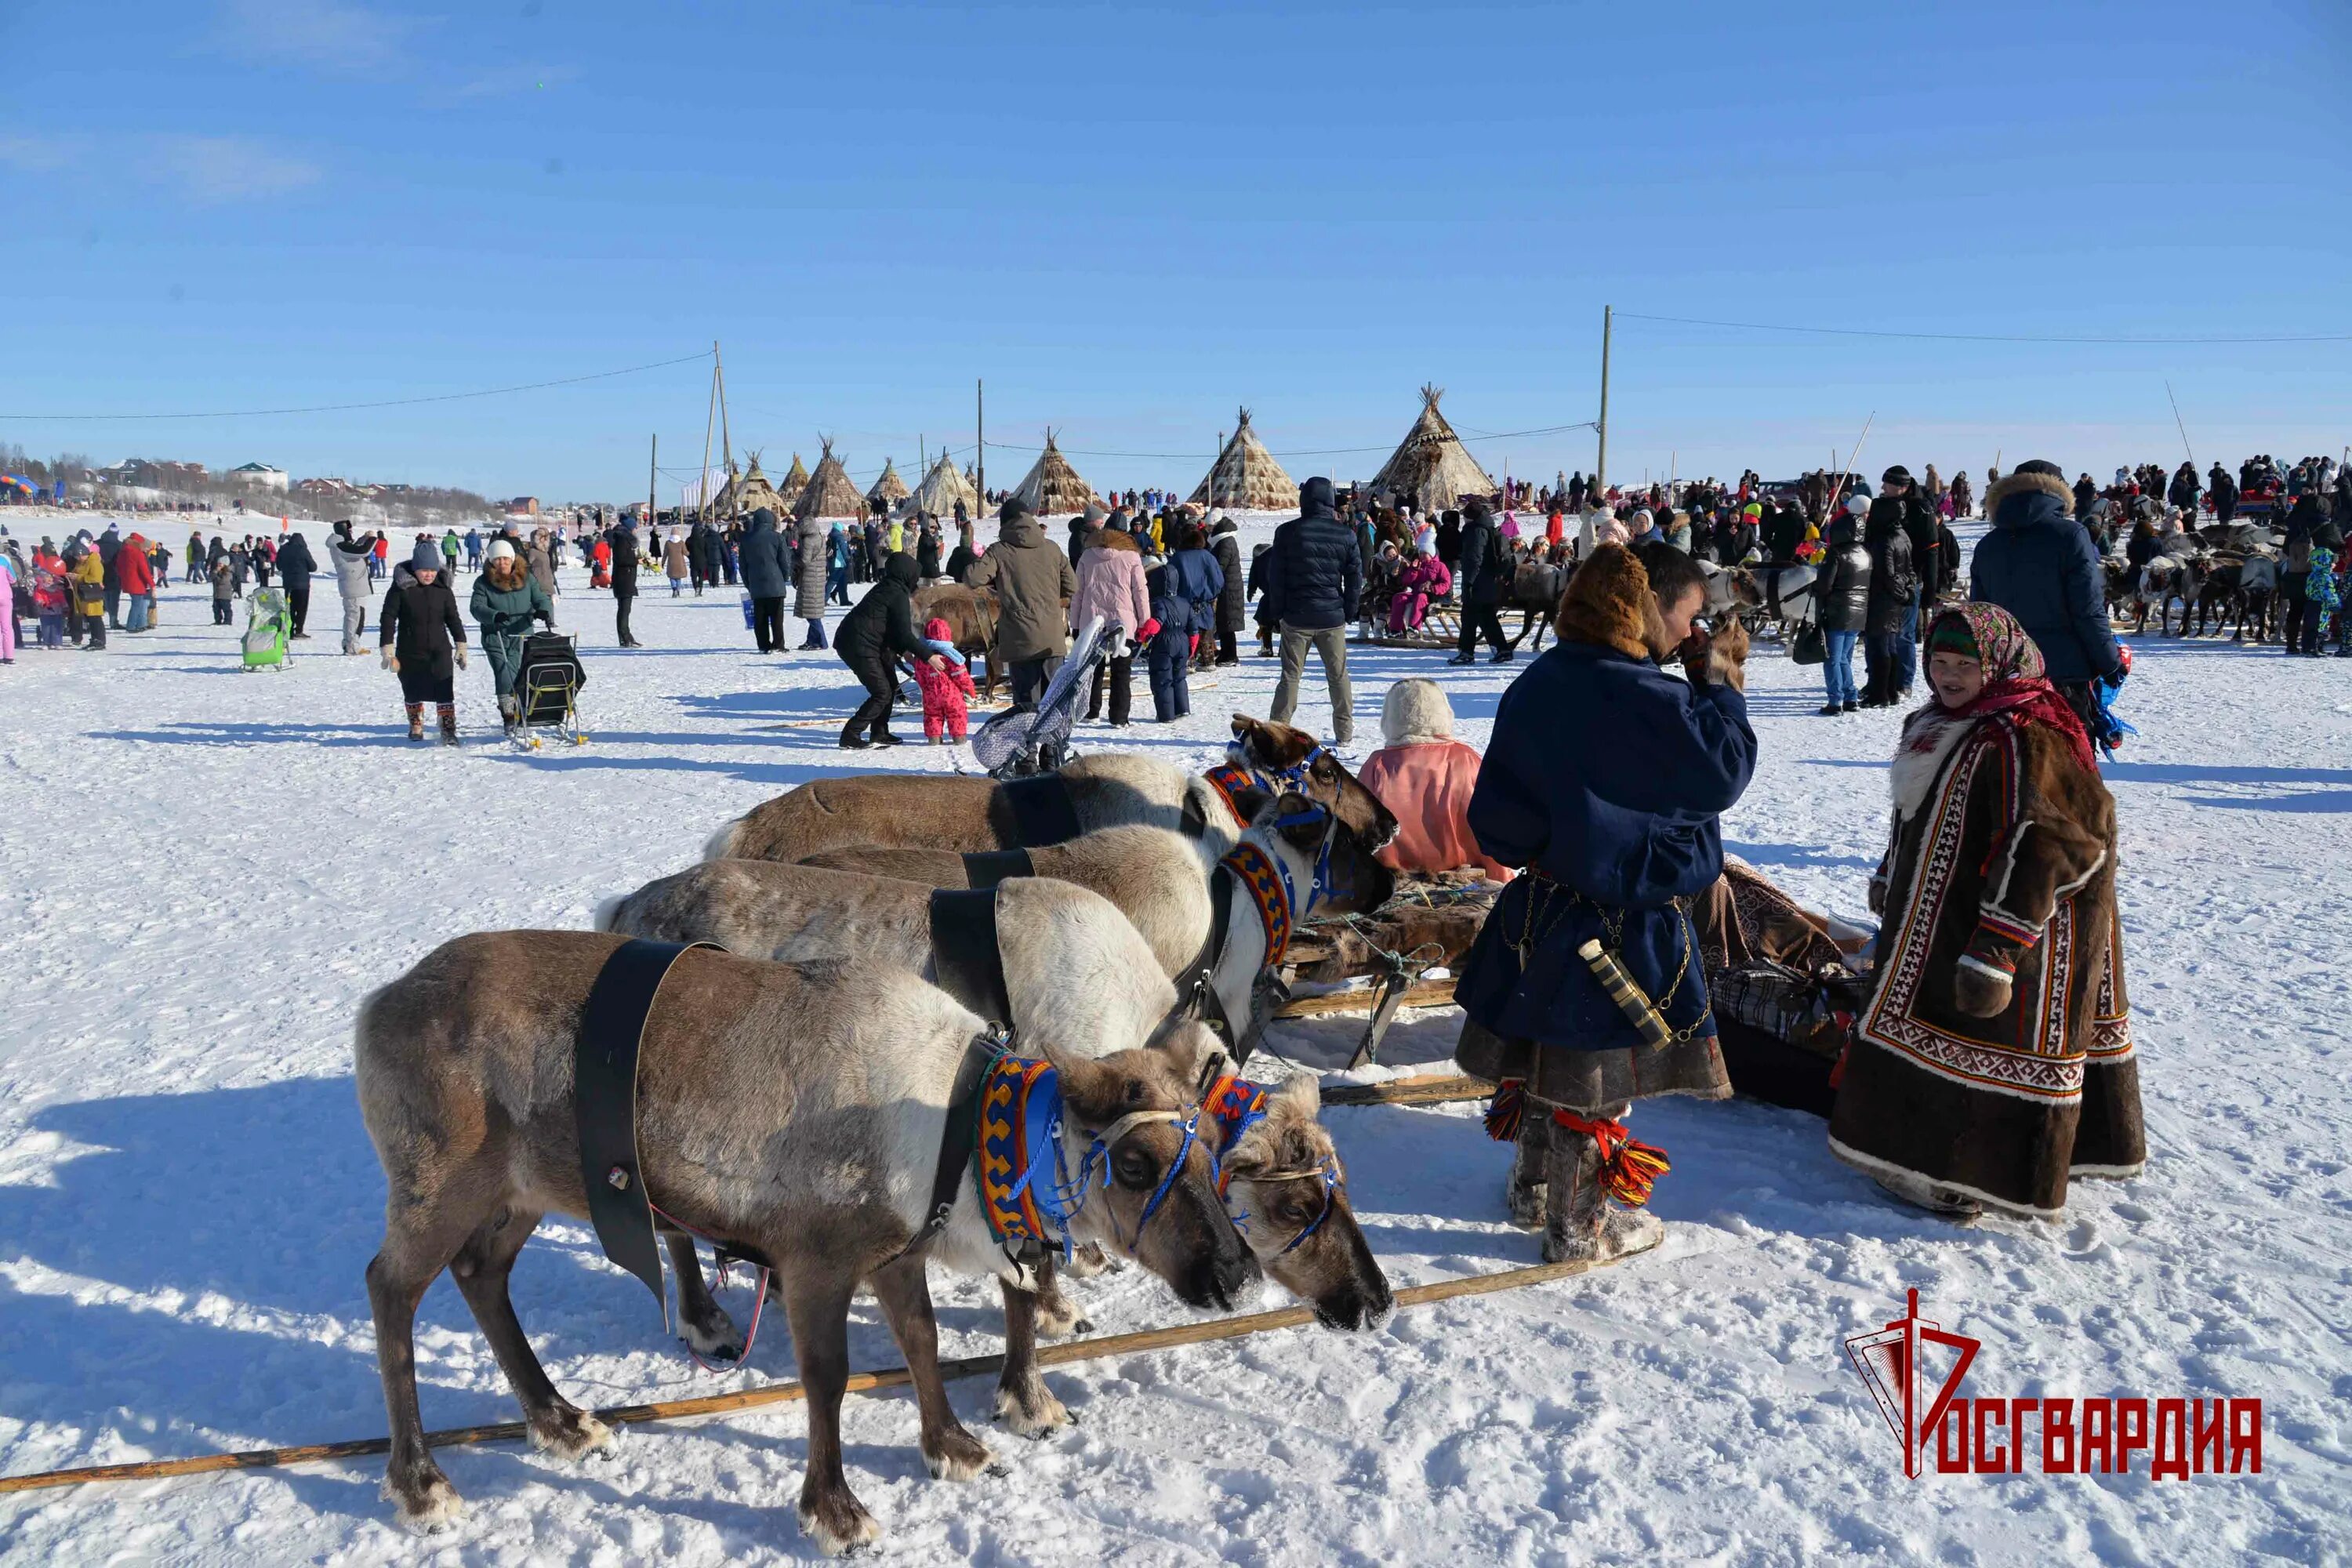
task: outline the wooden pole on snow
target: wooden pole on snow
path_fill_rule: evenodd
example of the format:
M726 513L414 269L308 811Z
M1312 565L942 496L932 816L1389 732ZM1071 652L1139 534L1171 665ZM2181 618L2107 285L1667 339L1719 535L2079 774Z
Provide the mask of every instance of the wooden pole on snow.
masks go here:
M49 1471L0 1479L0 1494L110 1482L156 1479L366 1457L389 1452L389 1437L370 1438ZM1035 1360L1042 1365L1058 1365L1233 1339L1313 1323L1313 1308L1300 1304L1271 1311L1038 1347ZM806 1400L805 1388L793 1380L732 1393L604 1408L593 1414L610 1426L714 1415ZM1537 1265L1407 1288L1393 1294L1400 1308L1494 1293L1568 1279L1606 1265L1591 1259ZM427 1432L425 1442L431 1448L524 1439L526 1423L515 1421ZM845 1390L862 1393L905 1386L912 1381L907 1367L850 1374ZM1001 1372L1002 1354L940 1361L940 1374L950 1380Z

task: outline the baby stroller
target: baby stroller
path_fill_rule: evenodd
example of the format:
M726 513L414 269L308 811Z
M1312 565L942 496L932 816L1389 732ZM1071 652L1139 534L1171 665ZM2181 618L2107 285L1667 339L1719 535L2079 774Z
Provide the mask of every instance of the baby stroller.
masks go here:
M548 731L577 746L587 738L578 721L575 697L585 683L585 672L577 655L574 637L543 630L524 637L516 684L517 723L514 733L517 743L537 750L543 744L540 731Z
M1013 778L1058 770L1068 758L1067 739L1075 724L1076 705L1094 671L1108 659L1112 639L1101 617L1096 617L1076 636L1070 654L1061 663L1033 710L1015 709L992 718L970 737L973 755L993 777Z
M247 599L247 623L242 637L242 665L247 670L267 668L285 668L290 658L291 611L283 590L273 588L259 588Z

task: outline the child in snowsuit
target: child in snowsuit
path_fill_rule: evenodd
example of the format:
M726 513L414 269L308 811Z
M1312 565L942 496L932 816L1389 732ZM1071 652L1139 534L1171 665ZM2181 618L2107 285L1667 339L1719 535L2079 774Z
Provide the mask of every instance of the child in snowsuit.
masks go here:
M56 572L45 564L35 566L32 575L32 598L39 627L39 647L54 649L63 647L67 591L65 584Z
M939 744L944 735L950 743L961 743L967 738L967 700L977 694L967 668L962 663L926 660L915 664L915 673L921 694L924 731L930 743ZM944 647L951 659L954 656L948 624L935 616L924 624L923 637L934 649Z
M226 556L213 564L211 577L212 605L214 624L219 626L233 626L232 607L235 598L235 570L229 559Z

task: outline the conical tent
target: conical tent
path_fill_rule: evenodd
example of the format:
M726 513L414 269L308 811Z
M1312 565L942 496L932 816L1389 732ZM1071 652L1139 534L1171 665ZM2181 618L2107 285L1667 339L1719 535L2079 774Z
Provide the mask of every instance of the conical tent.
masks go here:
M1255 510L1294 510L1299 506L1299 488L1262 444L1252 426L1249 409L1242 407L1237 428L1189 500L1193 504Z
M829 438L824 440L821 460L795 504L793 513L797 519L825 518L860 519L866 514L866 503L847 477L840 459L834 454Z
M787 514L797 506L798 500L809 482L809 475L802 461L799 454L795 451L790 470L777 488Z
M1096 498L1092 489L1057 449L1051 429L1046 432L1045 447L1035 464L1012 493L1040 517L1080 512Z
M753 451L749 458L749 466L743 473L730 478L720 489L711 508L713 515L721 518L746 517L761 507L771 509L780 520L790 513L790 504L772 484L761 470L759 454Z
M908 498L910 491L896 470L894 459L886 458L886 468L865 495L869 506L877 502L887 509Z
M977 518L981 509L977 490L945 453L934 464L913 493L913 502L918 511L938 517L951 517L959 500L965 506L967 516Z
M1421 389L1424 407L1411 431L1370 484L1375 492L1383 491L1424 511L1457 507L1464 497L1487 495L1498 488L1468 452L1438 407L1444 389L1426 384Z

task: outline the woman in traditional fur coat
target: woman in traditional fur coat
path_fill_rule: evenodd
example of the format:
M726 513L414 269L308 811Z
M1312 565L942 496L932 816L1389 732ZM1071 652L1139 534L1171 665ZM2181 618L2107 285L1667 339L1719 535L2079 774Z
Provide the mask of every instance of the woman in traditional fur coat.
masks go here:
M1509 1192L1514 1221L1543 1227L1546 1259L1612 1258L1655 1244L1663 1228L1652 1215L1608 1205L1609 1194L1638 1206L1664 1159L1627 1139L1623 1121L1633 1100L1674 1094L1719 1100L1730 1094L1687 903L1722 875L1718 815L1742 795L1758 755L1742 691L1746 637L1735 623L1711 643L1690 633L1705 588L1696 562L1664 548L1652 566L1621 543L1601 543L1569 579L1555 622L1559 638L1503 695L1466 816L1481 852L1505 866L1528 868L1502 892L1466 960L1454 994L1467 1015L1456 1057L1465 1070L1499 1083L1488 1131L1518 1144ZM1654 1048L1579 953L1595 939L1654 1006L1671 1037ZM1687 682L1657 666L1681 647Z
M1974 602L1938 614L1927 638L1933 700L1907 719L1893 767L1894 819L1889 847L1871 886L1871 906L1885 921L1878 946L1878 982L1847 1058L1829 1131L1832 1150L1906 1201L1959 1215L1983 1208L2048 1218L2063 1211L2071 1176L2132 1177L2145 1163L2144 1133L2122 964L2116 894L2116 815L2079 716L2047 679L2040 650L2006 610Z

